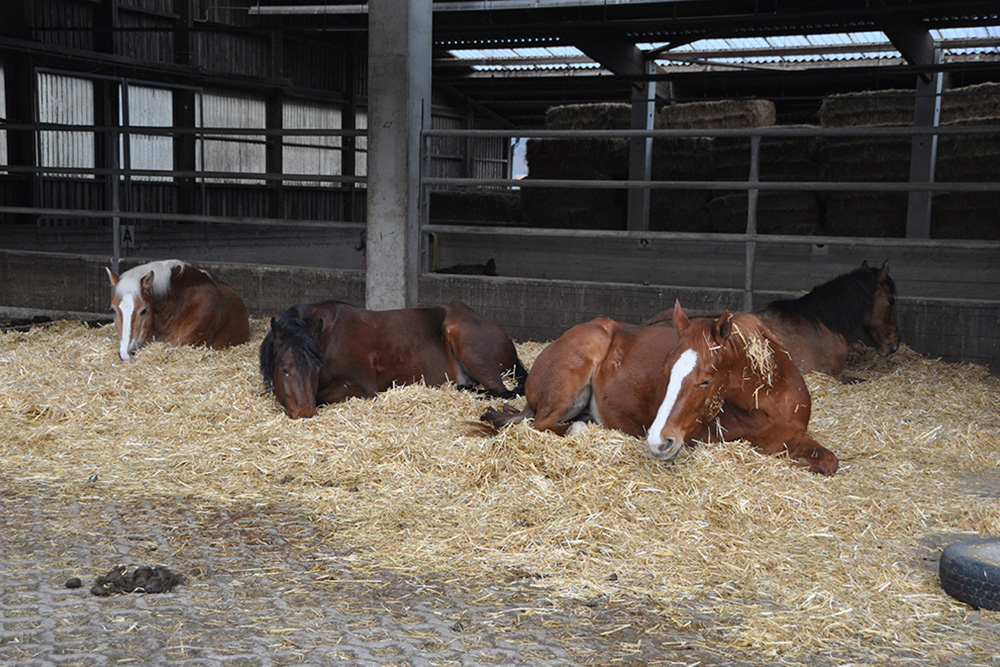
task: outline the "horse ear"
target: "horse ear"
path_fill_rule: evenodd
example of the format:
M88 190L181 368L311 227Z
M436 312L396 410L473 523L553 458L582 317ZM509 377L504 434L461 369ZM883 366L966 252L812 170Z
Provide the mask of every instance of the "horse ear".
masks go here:
M310 323L308 330L310 335L314 340L319 341L322 333L323 327L323 322L322 318Z
M862 268L869 268L869 266L867 260L863 260L861 267Z
M728 338L732 328L731 323L732 313L727 309L716 322L713 327L713 334L717 341L717 342L721 342Z
M280 332L277 321L273 316L270 320L270 329L272 333L277 337Z
M679 299L675 300L675 305L673 315L673 323L679 334L690 325L690 321L684 312L680 304Z
M152 288L154 277L153 271L149 271L140 281L140 286L143 292L150 293Z
M878 274L878 278L880 282L884 282L888 276L889 270L889 263L887 258L880 269Z
M110 283L112 287L116 287L119 281L119 276L112 271L109 267L105 267L107 273L109 278Z

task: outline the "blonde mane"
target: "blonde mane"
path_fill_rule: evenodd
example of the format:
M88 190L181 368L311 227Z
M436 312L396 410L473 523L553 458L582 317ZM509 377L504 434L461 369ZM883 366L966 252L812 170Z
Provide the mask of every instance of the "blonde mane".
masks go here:
M179 260L163 260L151 262L134 267L121 274L115 289L115 295L120 296L127 294L139 295L141 291L140 280L152 271L153 277L151 290L153 297L161 297L169 292L172 270L176 267L181 267L182 272L187 265Z

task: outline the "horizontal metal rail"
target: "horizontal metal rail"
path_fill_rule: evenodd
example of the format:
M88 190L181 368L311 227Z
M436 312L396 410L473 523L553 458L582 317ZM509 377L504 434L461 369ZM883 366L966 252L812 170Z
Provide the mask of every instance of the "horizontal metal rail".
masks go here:
M1000 250L1000 241L984 241L941 239L914 239L869 237L811 236L764 234L689 232L628 231L620 230L590 230L514 227L493 227L429 224L421 228L425 233L485 236L500 236L534 238L563 238L605 240L616 239L677 241L682 242L717 242L737 244L750 240L775 244L867 246L874 245L884 245L902 248L932 248L974 250Z

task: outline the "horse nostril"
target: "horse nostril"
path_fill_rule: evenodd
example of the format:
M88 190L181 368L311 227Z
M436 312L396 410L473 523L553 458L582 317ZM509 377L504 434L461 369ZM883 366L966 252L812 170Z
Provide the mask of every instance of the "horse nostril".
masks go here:
M663 442L658 448L659 454L664 455L668 455L674 448L676 443L676 439L671 437L672 438L666 438Z

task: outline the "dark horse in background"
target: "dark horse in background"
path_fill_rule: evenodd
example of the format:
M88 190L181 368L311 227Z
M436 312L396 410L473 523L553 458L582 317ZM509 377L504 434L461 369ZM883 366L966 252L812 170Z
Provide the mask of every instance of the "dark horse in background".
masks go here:
M677 302L672 318L673 327L638 326L602 317L573 327L539 353L525 384L526 409L519 411L507 404L484 413L481 419L495 431L507 424L533 418L532 428L562 435L573 434L575 421L586 419L646 440L650 455L671 462L689 440L745 440L764 455L786 454L791 460L815 473L833 474L839 466L837 456L817 443L807 431L812 402L804 379L779 342L754 314L725 312L716 319L704 318L689 319Z
M233 288L223 282L214 280L208 273L179 260L166 260L141 264L118 276L110 268L106 269L113 290L111 304L119 337L119 357L127 362L148 341L159 340L175 345L206 345L215 349L245 343L249 335L249 317L243 301Z
M514 344L500 328L459 301L429 308L370 311L339 301L294 305L279 318L271 320L271 329L260 347L260 368L263 380L291 418L315 417L319 405L341 402L352 397L369 398L393 386L423 382L433 386L454 382L459 388L470 389L479 384L488 395L507 398L522 394L527 372L518 357ZM502 375L513 371L515 388L507 389Z
M898 349L899 339L895 310L896 287L890 275L887 261L878 270L863 262L862 266L816 287L804 296L794 299L774 301L755 313L782 343L803 375L812 372L824 373L844 382L852 380L844 375L850 342L857 339L860 332L866 333L882 356L890 355ZM672 326L672 311L662 311L645 322L646 325ZM697 316L718 317L717 313L711 315L698 312Z

